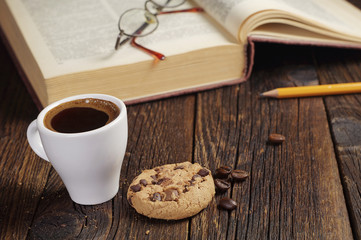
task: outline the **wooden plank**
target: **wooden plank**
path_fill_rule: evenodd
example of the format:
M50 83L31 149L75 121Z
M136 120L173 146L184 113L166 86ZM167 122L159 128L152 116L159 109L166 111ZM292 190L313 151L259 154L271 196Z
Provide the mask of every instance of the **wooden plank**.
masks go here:
M360 133L360 95L325 97L326 110L321 98L277 100L257 98L260 92L277 87L299 84L297 74L303 66L313 69L312 54L309 48L271 45L261 45L256 47L259 57L251 81L238 86L223 88L198 94L196 99L191 95L129 107L129 143L123 166L120 190L114 200L97 206L83 206L75 204L71 201L59 177L51 166L36 156L26 142L26 127L38 114L4 49L0 47L0 63L3 67L0 73L0 211L0 238L9 239L39 238L52 239L78 238L83 239L164 239L272 239L276 238L343 239L352 238L330 132L335 140L335 146L355 238L360 238ZM232 190L216 197L209 207L190 220L172 221L159 221L138 215L127 203L126 192L130 182L141 170L163 164L193 159L213 170L223 164L251 172L251 177L243 183L233 185ZM360 52L332 50L327 56L327 50L320 50L316 55L320 63L317 69L321 83L343 80L360 82ZM239 203L237 210L230 213L218 210L215 203L225 194L233 198ZM274 131L284 134L287 138L284 144L277 146L267 144L268 134ZM333 128L328 129L327 114ZM351 59L346 65L342 62L343 58ZM295 55L285 55L291 51Z
M213 171L220 166L225 165L235 167L239 141L239 131L242 123L238 117L238 96L239 86L229 87L198 94L197 102L197 106L195 136L195 146L194 161L206 166ZM192 219L190 231L190 239L236 239L233 234L229 236L227 227L233 225L229 220L228 213L217 209L217 202L221 196L217 196L206 209ZM222 196L226 195L230 196L230 191L226 194L222 194Z
M24 239L31 225L32 219L42 192L45 185L50 168L50 164L36 157L29 146L26 139L26 131L29 123L36 118L38 112L19 77L13 64L3 44L0 42L0 65L2 66L0 70L0 171L0 239Z
M150 168L168 163L188 161L192 161L193 137L194 113L194 96L190 95L186 97L168 99L164 101L145 104L133 107L131 107L128 114L129 118L129 136L128 155L122 170L122 176L128 176L120 190L122 194L121 205L121 209L118 213L119 223L115 239L142 239L146 237L149 239L186 239L188 234L188 220L172 221L167 221L151 219L140 215L130 208L126 199L126 193L131 180L144 169ZM149 230L149 234L145 235L147 230ZM127 233L124 233L125 228Z
M146 168L152 168L158 165L192 160L194 104L194 96L179 98L174 98L159 102L155 102L134 106L128 108L129 135L127 151L122 168L119 192L114 199L103 204L92 206L83 206L73 203L70 199L59 177L53 169L51 173L30 232L30 238L59 239L70 239L74 238L85 239L141 239L146 236L150 239L159 239L159 235L166 239L170 239L175 236L180 239L187 239L188 225L188 220L169 222L151 219L137 214L130 206L127 201L126 195L128 187L133 178ZM148 229L150 234L145 235Z
M304 64L312 65L312 56L309 48L271 45L261 45L256 49L263 57L263 61L256 62L256 68L250 81L237 87L227 88L200 94L197 103L195 154L203 162L208 162L212 168L225 164L249 171L251 178L240 184L234 184L231 191L216 197L216 202L225 195L230 196L239 203L237 210L229 213L216 209L216 204L210 205L208 225L202 229L201 224L206 218L201 215L192 220L191 239L199 239L207 235L211 239L291 239L295 238L316 239L351 239L352 237L331 137L324 106L321 98L277 100L273 99L259 99L257 94L276 87L291 86L295 84L288 76ZM267 144L268 134L275 132L286 135L287 141L279 146ZM288 52L293 52L293 55L284 55ZM200 233L200 229L207 232Z
M355 239L361 239L361 94L349 94L351 95L331 96L325 97L325 102L336 150L341 177L343 184L353 231ZM317 59L319 63L319 75L321 83L325 84L330 83L357 82L361 82L361 51L353 50L318 49ZM337 58L333 57L336 53Z

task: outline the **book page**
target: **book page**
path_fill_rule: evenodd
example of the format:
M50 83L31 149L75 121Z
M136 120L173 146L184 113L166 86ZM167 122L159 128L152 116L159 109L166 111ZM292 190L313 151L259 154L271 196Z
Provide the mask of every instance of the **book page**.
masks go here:
M195 0L198 4L205 8L207 12L225 27L229 32L240 40L239 32L241 27L249 17L262 12L270 12L269 17L265 13L259 23L266 22L282 23L282 18L288 18L294 21L295 23L299 21L307 24L316 26L333 31L346 34L353 36L361 37L360 25L361 23L361 11L344 0L306 0L302 1L296 0L212 0ZM257 22L253 22L252 25L257 26ZM284 13L288 13L287 17ZM277 14L277 12L284 14Z
M346 1L342 0L309 0L305 1L293 0L271 0L285 5L285 9L302 17L310 19L324 26L326 26L337 31L340 31L351 34L351 35L360 36L361 12L360 10L354 7Z
M318 46L332 46L349 47L360 48L360 43L356 42L351 42L348 40L343 40L343 39L330 36L323 35L316 32L308 31L303 28L298 28L290 25L282 24L275 24L265 24L259 27L252 31L252 39L256 39L260 41L284 42L288 43L303 44L314 44Z
M65 0L61 1L55 0L6 0L30 48L42 71L45 78L55 77L63 74L105 68L125 64L130 64L142 61L152 60L152 57L133 47L128 43L115 52L114 48L116 38L119 32L118 27L119 16L125 11L131 8L144 8L144 0L121 1L117 0ZM236 40L223 30L210 18L204 13L177 13L158 16L160 23L159 28L149 36L137 39L137 42L153 50L158 51L168 56L184 53L198 49L231 44L236 44ZM189 2L179 8L189 8L194 6Z
M282 6L273 2L269 2L270 0L265 1L261 0L194 0L202 7L223 26L235 37L239 40L239 31L242 25L248 17L258 12L279 7Z

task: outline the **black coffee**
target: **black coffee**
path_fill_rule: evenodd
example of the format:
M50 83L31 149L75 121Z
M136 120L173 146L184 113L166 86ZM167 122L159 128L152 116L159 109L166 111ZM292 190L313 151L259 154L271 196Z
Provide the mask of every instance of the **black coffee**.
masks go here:
M94 130L103 126L111 122L119 115L120 111L118 107L113 103L109 101L99 99L89 98L71 101L64 103L50 110L46 115L44 119L44 126L51 130L62 133L77 133L89 131Z

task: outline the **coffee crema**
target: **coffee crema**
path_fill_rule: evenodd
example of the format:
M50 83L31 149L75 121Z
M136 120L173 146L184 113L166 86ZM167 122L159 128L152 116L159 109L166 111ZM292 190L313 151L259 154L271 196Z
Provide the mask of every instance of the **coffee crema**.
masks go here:
M79 133L94 130L106 125L111 122L119 116L120 110L118 106L113 103L109 101L100 99L92 98L86 98L84 99L79 99L63 103L55 107L46 113L44 119L44 123L45 127L53 131L63 133Z

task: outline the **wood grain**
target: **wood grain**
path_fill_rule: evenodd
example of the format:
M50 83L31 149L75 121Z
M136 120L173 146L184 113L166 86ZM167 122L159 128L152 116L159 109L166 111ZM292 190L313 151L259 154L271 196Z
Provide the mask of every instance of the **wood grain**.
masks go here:
M37 116L37 111L31 99L22 83L10 58L3 45L1 45L0 50L0 89L0 239L21 239L26 236L33 219L33 216L36 211L38 201L46 183L50 165L46 162L34 156L33 152L27 143L26 136L26 131L28 124Z
M360 108L361 104L361 94L351 94L334 97L325 97L325 104L328 114L335 146L342 181L346 198L353 231L356 239L361 239L361 112ZM321 49L318 50L317 59L319 63L318 69L320 80L323 84L330 83L357 82L361 82L361 51L353 50L343 51L329 51ZM330 60L333 52L337 52L338 60Z
M336 96L298 99L259 99L259 93L278 87L347 81L361 81L361 61L359 52L348 50L325 49L271 44L258 44L255 68L251 80L243 84L128 107L129 136L127 150L122 169L119 192L114 199L103 204L92 206L82 206L72 202L60 178L50 164L42 160L34 154L26 142L26 128L38 113L17 73L4 47L0 44L0 157L0 239L256 239L360 239L360 185L360 124L361 108L359 95ZM129 205L126 198L127 189L132 179L144 169L163 164L184 161L198 162L213 170L223 164L250 172L250 177L241 183L232 183L232 189L223 194L218 194L207 208L193 218L177 221L164 221L147 218L136 213ZM230 212L217 209L217 201L227 195L238 202L237 209ZM286 136L286 141L281 145L272 145L267 142L268 135L275 132Z
M129 108L128 116L129 122L129 136L128 153L122 168L122 176L126 176L126 180L120 189L121 197L121 208L119 212L119 221L120 225L117 228L116 239L142 239L146 237L150 239L186 239L188 230L188 220L174 221L167 221L151 219L147 218L136 213L129 205L126 198L126 193L131 180L143 170L168 163L188 161L192 160L193 133L194 117L194 96L189 96L185 98L174 98L163 101L144 104ZM121 230L126 228L126 234ZM150 231L148 235L145 234L148 229Z
M325 109L321 98L281 100L259 99L258 94L268 89L296 84L288 80L289 73L296 70L301 66L313 64L310 49L289 47L299 58L281 59L288 56L273 57L268 63L256 62L256 73L249 82L238 87L225 88L200 94L197 100L195 155L214 168L220 165L226 165L249 171L251 175L244 183L234 184L231 191L216 197L216 202L225 195L230 196L240 204L235 212L219 211L214 204L210 206L212 214L201 214L192 220L191 239L200 239L208 236L212 239L275 239L279 238L290 239L298 238L305 239L352 239L351 231L340 181ZM268 135L274 132L286 135L287 141L280 146L274 146L267 143ZM263 49L265 56L277 56L278 51L277 46L272 45L273 50ZM202 225L207 219L208 223Z
M145 169L168 163L188 161L192 161L194 97L190 97L183 99L171 99L160 102L155 102L136 106L128 107L129 137L127 150L122 168L119 193L114 199L103 204L92 206L84 206L76 204L71 201L61 180L54 170L51 172L30 231L30 239L72 239L76 238L83 239L141 239L146 236L146 231L150 230L148 238L156 238L160 235L167 239L177 236L178 240L187 238L188 220L169 222L149 219L136 213L128 204L126 194L130 183L135 176Z

